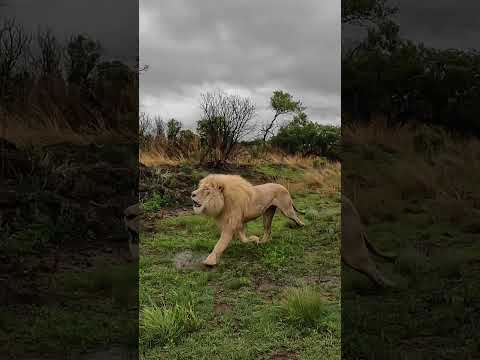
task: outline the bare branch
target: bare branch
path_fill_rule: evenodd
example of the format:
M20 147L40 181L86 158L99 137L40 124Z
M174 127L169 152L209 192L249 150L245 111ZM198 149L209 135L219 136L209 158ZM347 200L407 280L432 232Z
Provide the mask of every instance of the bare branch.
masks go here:
M248 98L243 98L237 95L228 95L218 90L214 92L208 92L201 95L200 109L202 110L203 116L198 125L198 130L208 153L213 158L217 165L226 161L230 158L239 142L253 131L254 127L252 121L256 113L256 107L252 100Z

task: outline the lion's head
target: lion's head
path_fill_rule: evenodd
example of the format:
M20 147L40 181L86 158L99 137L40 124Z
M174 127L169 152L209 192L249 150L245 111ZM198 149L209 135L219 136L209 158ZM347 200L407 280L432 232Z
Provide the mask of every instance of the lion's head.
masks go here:
M193 209L195 214L204 214L208 216L214 217L218 217L221 213L224 207L224 203L223 188L217 185L202 181L199 185L198 189L192 192L191 197L193 204Z
M253 187L249 182L239 176L231 175L211 174L204 178L200 181L198 189L192 192L191 197L194 205L193 208L195 214L202 214L216 218L226 213L230 214L234 208L242 212L251 196Z

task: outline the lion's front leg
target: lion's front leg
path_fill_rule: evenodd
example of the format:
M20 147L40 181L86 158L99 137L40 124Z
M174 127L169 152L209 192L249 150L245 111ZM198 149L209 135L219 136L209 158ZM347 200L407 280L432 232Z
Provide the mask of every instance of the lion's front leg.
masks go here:
M210 266L212 266L217 265L221 255L225 250L228 246L233 236L233 231L229 230L223 230L221 236L219 240L210 254L203 262L203 264Z

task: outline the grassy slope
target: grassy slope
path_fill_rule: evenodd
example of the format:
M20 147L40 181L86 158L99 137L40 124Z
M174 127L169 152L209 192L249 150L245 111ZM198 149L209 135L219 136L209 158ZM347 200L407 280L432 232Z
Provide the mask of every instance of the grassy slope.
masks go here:
M136 312L125 313L125 308L136 304L136 289L130 285L136 281L136 265L106 265L81 273L74 271L61 272L50 279L44 279L46 283L50 282L51 292L55 291L55 297L51 296L45 298L38 294L31 294L32 299L25 299L33 304L12 305L0 313L0 351L6 356L28 356L28 354L41 354L47 358L60 354L73 354L114 343L134 345L138 334L135 321Z
M293 194L297 206L306 210L306 228L292 228L282 215L276 214L273 224L272 241L266 244L242 244L235 239L225 253L219 266L211 270L196 266L177 269L174 258L189 251L196 262L209 254L220 234L211 220L191 214L157 221L155 233L144 235L141 240L140 282L141 322L140 339L142 359L319 359L340 359L340 301L339 224L340 206L337 194L327 196L313 191L304 190ZM293 181L301 181L303 171L280 169L282 178ZM248 225L248 234L262 234L263 226L260 219ZM274 168L264 166L257 169L267 175L276 175ZM292 288L299 289L297 293L285 291Z
M366 278L347 269L342 275L342 327L349 330L342 333L345 346L343 350L348 358L369 357L398 359L415 358L465 358L466 354L480 351L476 338L479 331L480 293L478 282L480 275L480 229L478 218L479 210L472 199L479 198L474 183L479 181L478 174L473 173L463 178L462 172L454 167L461 159L451 163L442 162L441 154L437 154L433 167L419 155L411 155L374 146L351 148L343 174L349 183L344 188L357 189L357 203L361 213L368 222L368 235L381 248L397 252L399 256L394 264L379 264L381 269L400 285L397 290L378 293ZM442 179L442 172L446 174L445 179L451 178L470 197L448 199L449 183ZM350 175L349 168L357 172Z

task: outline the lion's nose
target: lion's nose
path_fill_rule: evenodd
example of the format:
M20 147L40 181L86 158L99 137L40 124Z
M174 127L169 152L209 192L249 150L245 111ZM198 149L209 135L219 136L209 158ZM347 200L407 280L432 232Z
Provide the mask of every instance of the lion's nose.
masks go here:
M196 195L193 191L191 195L192 198L196 197Z

